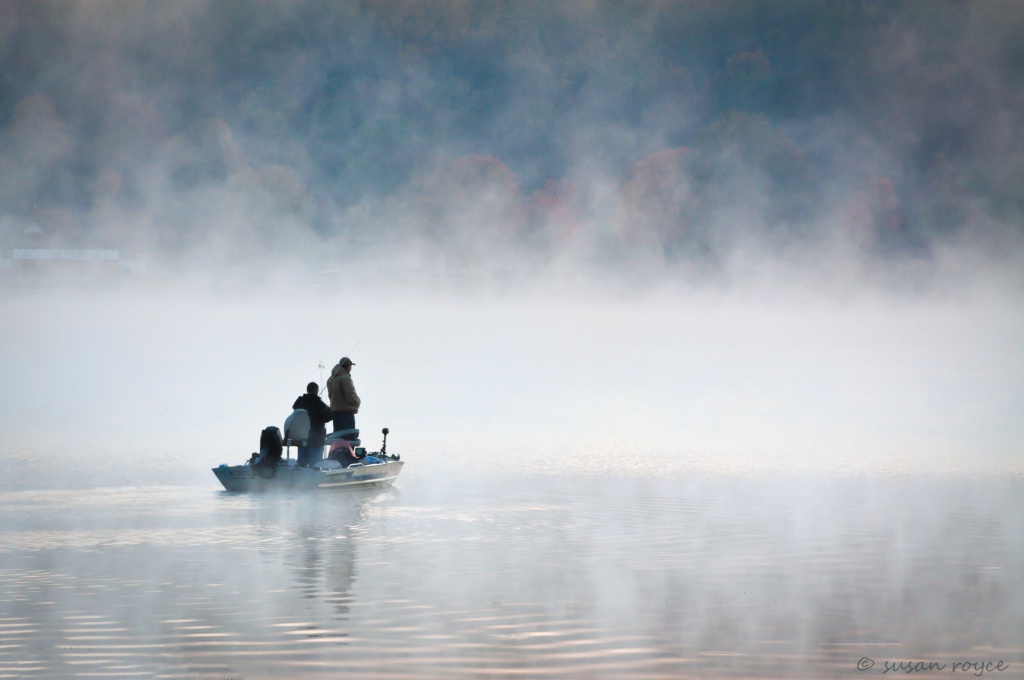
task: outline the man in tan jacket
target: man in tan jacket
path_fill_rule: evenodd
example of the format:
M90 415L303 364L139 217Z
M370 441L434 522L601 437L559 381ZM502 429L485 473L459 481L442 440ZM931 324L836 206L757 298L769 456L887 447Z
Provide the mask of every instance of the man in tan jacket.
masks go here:
M331 375L327 382L328 391L333 420L334 431L355 429L355 415L358 411L360 404L360 399L356 392L351 375L351 369L354 364L349 357L343 357L332 370Z

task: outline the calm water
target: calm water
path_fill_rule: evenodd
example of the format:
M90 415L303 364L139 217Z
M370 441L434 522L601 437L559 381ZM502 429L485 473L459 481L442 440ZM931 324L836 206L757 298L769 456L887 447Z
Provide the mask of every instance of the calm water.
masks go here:
M1019 478L939 479L730 475L676 475L656 481L596 474L564 480L557 472L483 475L467 467L465 472L409 461L396 487L364 492L247 496L222 493L211 475L165 486L68 487L39 480L36 489L3 487L0 500L0 678L424 678L578 677L583 678L848 678L884 675L887 662L914 661L942 664L914 677L974 677L956 662L989 662L985 677L1024 678L1024 486Z

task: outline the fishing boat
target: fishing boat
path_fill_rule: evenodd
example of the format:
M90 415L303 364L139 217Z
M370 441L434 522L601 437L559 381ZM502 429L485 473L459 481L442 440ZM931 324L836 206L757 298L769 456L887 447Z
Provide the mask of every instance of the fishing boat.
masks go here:
M391 485L398 476L403 465L399 455L388 454L386 450L388 427L381 430L384 438L380 451L368 453L361 445L358 429L336 431L327 436L328 456L307 467L298 465L297 459L291 459L290 446L304 446L309 429L308 413L297 408L285 422L285 435L275 426L265 428L261 434L260 451L252 454L249 460L239 465L222 464L212 470L225 489L230 492L245 492L294 489L349 489Z

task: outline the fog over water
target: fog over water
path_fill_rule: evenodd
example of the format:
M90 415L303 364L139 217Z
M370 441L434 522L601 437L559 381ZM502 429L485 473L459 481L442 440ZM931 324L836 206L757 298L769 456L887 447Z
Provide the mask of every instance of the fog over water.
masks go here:
M103 457L119 451L184 456L199 469L237 460L254 448L263 426L281 423L308 380L321 381L343 354L356 358L354 377L366 403L358 421L370 432L391 426L395 441L436 462L449 457L482 465L534 467L554 451L569 454L568 467L594 475L607 465L627 474L641 470L796 471L826 473L1021 473L1024 425L1015 408L1024 396L1024 317L1019 300L990 290L963 296L862 293L841 298L802 290L697 290L676 286L633 291L610 286L529 282L496 289L456 290L440 281L416 289L360 280L345 286L347 293L289 285L247 293L184 285L168 289L145 286L113 292L37 291L5 297L3 338L4 410L9 440L44 457L60 452Z
M5 292L3 337L3 429L11 447L0 486L0 619L4 632L0 674L12 677L326 678L330 677L475 678L502 675L601 677L843 677L871 664L877 674L906 659L946 665L923 676L937 678L966 662L1005 668L997 677L1023 677L1024 626L1020 404L1024 331L1019 298L996 286L955 295L863 290L845 294L777 283L771 288L614 285L538 279L473 286L439 276L420 286L367 283L367 271L345 293L278 282L236 290L202 281L154 281L107 291L41 288ZM209 468L245 461L265 425L281 425L293 399L342 353L354 356L364 443L376 448L380 426L390 426L389 451L401 453L406 466L394 487L380 491L238 496L221 491Z
M916 670L917 677L949 678L955 662L982 662L985 677L1024 677L1024 228L1024 12L1018 2L366 2L8 2L0 4L0 423L7 453L0 477L0 678L145 677L204 679L294 677L868 677L903 659L946 665ZM382 427L406 464L395 487L364 493L234 495L222 491L210 468L246 461L265 426L281 426L295 398L345 356L353 357L363 444L377 449Z

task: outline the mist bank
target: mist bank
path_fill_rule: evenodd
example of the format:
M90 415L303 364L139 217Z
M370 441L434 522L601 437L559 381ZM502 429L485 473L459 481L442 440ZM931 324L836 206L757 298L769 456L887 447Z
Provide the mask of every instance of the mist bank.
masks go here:
M46 291L0 296L2 316L13 321L0 329L3 430L9 445L38 461L88 460L92 470L151 463L155 470L200 470L248 459L266 425L280 426L308 381L322 383L342 355L354 358L356 384L364 404L356 421L370 447L380 444L380 428L391 428L388 449L425 468L461 464L470 469L589 475L682 475L696 473L862 475L1021 475L1023 428L1016 406L1024 397L1024 302L1001 288L945 295L826 295L802 285L795 288L718 289L668 285L626 293L614 287L408 287L365 277L336 292L284 284L273 290L211 288L206 281L177 280L162 290L130 288L113 291Z
M0 10L0 199L0 247L113 247L165 267L272 265L283 260L345 262L379 252L409 251L450 268L575 260L597 269L662 269L712 276L752 254L829 269L835 260L895 271L959 258L1011 268L1020 264L1024 151L1021 140L1024 13L1015 2L544 3L456 2L124 3L104 2L8 2Z

